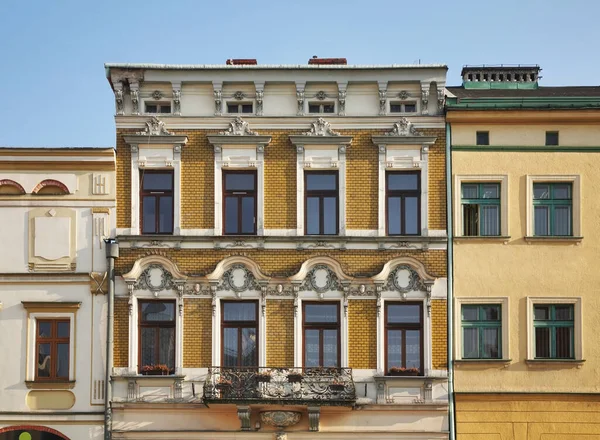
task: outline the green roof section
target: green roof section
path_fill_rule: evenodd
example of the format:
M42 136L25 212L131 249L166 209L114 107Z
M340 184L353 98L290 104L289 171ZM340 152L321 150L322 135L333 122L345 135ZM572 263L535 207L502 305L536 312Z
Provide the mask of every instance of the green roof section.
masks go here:
M447 97L446 102L446 106L448 110L499 110L522 109L591 109L600 108L600 96L590 96L586 97L578 96L565 96L559 97L555 96L543 97L487 97L483 96L479 98L475 97L464 98L456 97Z

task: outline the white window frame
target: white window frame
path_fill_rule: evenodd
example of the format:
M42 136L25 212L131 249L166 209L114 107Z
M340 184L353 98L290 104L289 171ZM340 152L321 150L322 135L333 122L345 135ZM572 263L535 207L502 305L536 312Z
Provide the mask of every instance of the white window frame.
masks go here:
M76 312L32 312L28 314L29 321L28 324L28 358L26 376L26 381L35 381L35 375L37 359L36 345L37 325L37 321L41 319L70 319L69 352L69 381L72 382L76 380L76 373L75 368L76 362L76 352L75 348L76 342ZM48 387L52 387L52 383L48 383ZM59 308L61 303L56 303ZM41 380L39 383L43 383Z
M230 115L238 115L241 117L246 116L250 116L255 115L256 105L254 100L248 101L234 101L225 101L225 114ZM248 113L243 113L241 110L243 105L252 105L252 112ZM238 105L238 112L229 112L229 105Z
M509 297L454 297L455 308L454 313L455 317L454 334L454 360L463 360L463 354L462 321L462 305L501 305L501 344L502 356L498 359L466 359L467 361L494 362L500 362L510 360L510 301Z
M145 100L143 101L144 109L144 115L172 115L173 113L173 102L170 100L157 101L149 100ZM147 106L150 105L156 105L157 107L157 112L148 112L147 110ZM162 106L166 106L166 105L170 106L170 111L165 113L158 111L161 107Z
M547 359L535 359L535 342L534 319L534 306L539 304L548 305L574 305L574 349L575 361L583 361L583 324L582 297L533 297L527 296L527 361L543 362ZM574 361L569 359L548 359L547 362Z
M308 116L315 115L332 115L334 116L338 114L337 101L336 100L332 101L307 101L307 109L306 113ZM333 105L334 109L332 113L324 113L324 105ZM310 105L319 105L319 112L310 112Z
M581 184L581 175L527 175L526 183L527 185L527 196L526 219L527 225L526 229L528 238L541 238L534 235L534 221L533 198L533 185L536 183L572 183L572 216L573 220L572 229L572 236L566 238L578 239L582 237L581 210L582 199ZM564 238L553 236L544 236L543 239Z
M407 100L408 101L398 100L388 100L388 115L415 115L419 113L419 105L417 101L413 101ZM415 105L415 112L405 112L405 105ZM392 112L391 105L401 105L402 107L400 112Z
M466 237L471 238L475 237L485 239L490 239L499 238L496 236L463 236L464 226L464 222L462 209L462 183L500 183L500 237L510 237L509 212L510 209L508 196L509 192L509 182L508 175L454 175L454 197L455 227L454 233L456 238Z

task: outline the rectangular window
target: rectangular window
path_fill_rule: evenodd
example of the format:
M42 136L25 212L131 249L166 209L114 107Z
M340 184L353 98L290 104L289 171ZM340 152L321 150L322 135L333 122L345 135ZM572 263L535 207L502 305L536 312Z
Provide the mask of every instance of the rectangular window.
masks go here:
M145 105L146 113L154 114L156 113L160 113L164 114L171 113L171 104L168 102L160 102L156 103L156 102L151 103L146 101Z
M572 236L572 183L533 183L534 236Z
M546 138L545 145L548 146L558 146L559 144L559 132L557 131L546 131Z
M304 232L308 235L334 235L338 234L338 172L305 172L305 221L306 227Z
M321 113L332 114L335 112L335 107L334 103L309 103L309 113L313 113L317 114Z
M142 234L173 234L173 213L174 209L173 200L173 175L172 171L141 171L140 181L141 219L141 224Z
M37 365L35 371L35 380L69 380L70 346L70 319L38 319L36 323L36 347Z
M253 112L253 104L251 103L227 103L227 112L229 113L236 114L234 113L252 114Z
M304 367L340 367L340 336L339 303L311 302L303 302L303 331L304 353Z
M258 366L258 351L257 347L258 339L258 301L222 301L222 320L221 324L222 338L222 365L226 367L254 367Z
M149 301L139 301L139 362L140 368L147 366L166 365L171 375L175 370L175 334L176 330L175 321L175 301L159 301L151 300Z
M416 368L422 375L423 371L423 332L422 303L400 303L386 302L385 309L385 342L386 372L389 372L391 368Z
M256 218L257 204L256 175L256 171L227 171L223 173L223 212L224 234L241 235L251 235L256 234Z
M561 305L534 305L534 315L535 355L535 359L574 359L574 306L571 304Z
M463 221L463 236L500 236L500 183L462 183L461 188L461 198Z
M420 218L420 206L421 196L420 181L421 179L420 172L387 172L386 177L386 181L387 235L421 235Z
M463 305L461 310L462 316L462 328L463 348L462 359L498 359L502 358L501 341L502 326L501 321L501 305Z
M400 103L402 102L390 102L390 113L412 113L416 112L416 103L412 102Z
M476 145L489 145L489 132L487 131L477 131L476 134Z

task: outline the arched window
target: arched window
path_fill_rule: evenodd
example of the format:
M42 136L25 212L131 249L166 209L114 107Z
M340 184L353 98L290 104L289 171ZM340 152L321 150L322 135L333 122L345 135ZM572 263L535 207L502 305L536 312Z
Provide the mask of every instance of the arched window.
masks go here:
M25 194L24 188L18 183L12 180L8 179L0 180L0 195L20 195Z
M56 180L48 179L44 180L37 185L32 192L32 194L39 195L62 195L69 194L68 188L61 182Z

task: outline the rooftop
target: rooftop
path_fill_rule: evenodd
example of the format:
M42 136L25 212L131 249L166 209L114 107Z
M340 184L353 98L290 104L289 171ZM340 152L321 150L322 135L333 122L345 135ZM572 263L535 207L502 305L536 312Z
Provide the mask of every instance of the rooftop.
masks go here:
M113 68L126 69L146 69L169 70L278 70L366 70L389 69L448 69L447 64L395 64L373 65L356 65L334 64L292 64L288 65L282 64L191 64L168 64L124 63L105 63L105 67L108 71Z

